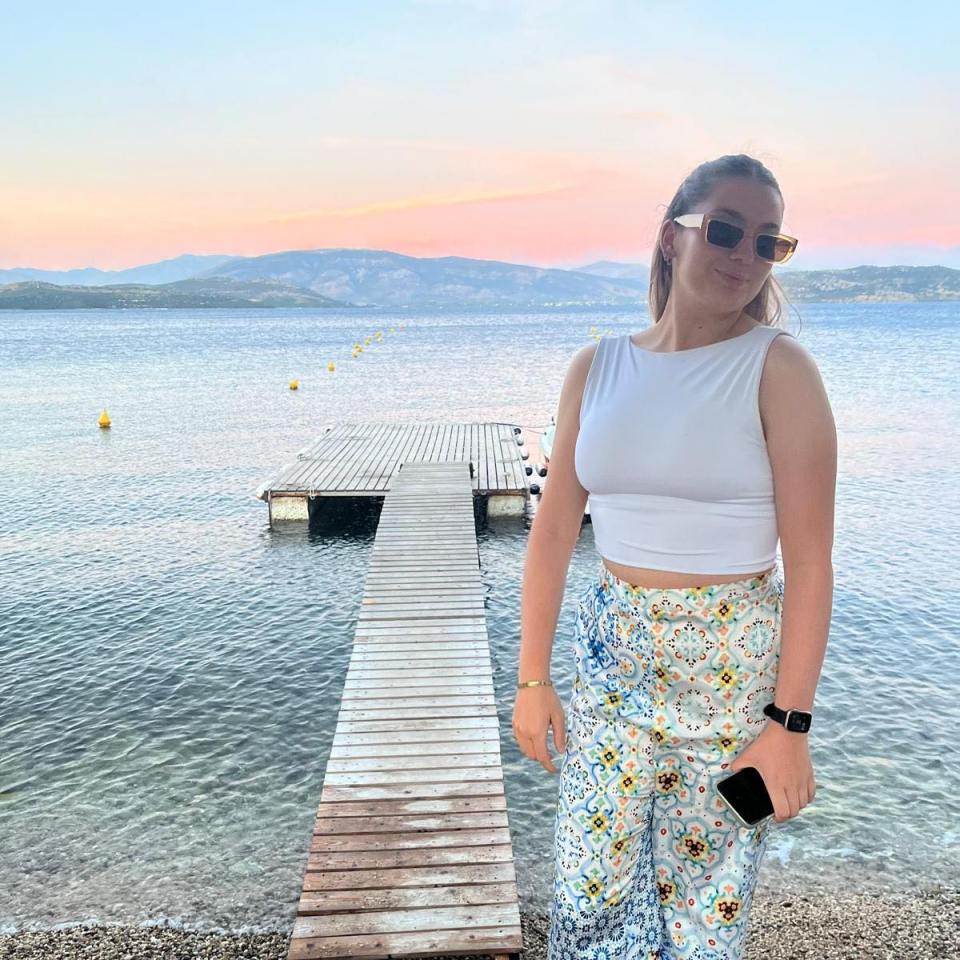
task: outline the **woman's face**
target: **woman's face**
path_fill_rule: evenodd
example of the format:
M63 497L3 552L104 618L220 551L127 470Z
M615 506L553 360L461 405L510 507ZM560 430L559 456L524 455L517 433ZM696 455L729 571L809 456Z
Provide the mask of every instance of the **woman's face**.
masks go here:
M783 213L782 203L778 192L771 186L739 178L729 178L718 183L708 197L688 212L713 214L746 230L736 248L728 249L707 243L700 230L670 223L664 231L665 245L674 251L672 262L673 285L679 287L686 300L701 301L714 309L735 310L749 304L760 290L770 272L772 264L756 255L754 236L756 232L780 233Z

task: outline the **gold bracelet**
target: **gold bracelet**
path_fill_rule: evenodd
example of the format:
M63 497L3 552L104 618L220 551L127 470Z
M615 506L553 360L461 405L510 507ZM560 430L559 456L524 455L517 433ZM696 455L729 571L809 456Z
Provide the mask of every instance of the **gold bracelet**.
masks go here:
M540 686L552 686L552 681L548 679L549 680L532 680L523 682L517 684L517 688Z

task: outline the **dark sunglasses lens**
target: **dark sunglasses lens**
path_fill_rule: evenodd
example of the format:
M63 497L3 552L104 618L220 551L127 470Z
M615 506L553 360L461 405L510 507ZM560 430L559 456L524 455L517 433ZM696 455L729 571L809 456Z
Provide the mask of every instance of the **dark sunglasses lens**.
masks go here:
M736 247L743 235L743 230L737 226L718 220L711 220L708 224L706 238L709 243L729 249Z
M762 235L757 236L757 255L773 262L778 262L786 258L791 251L792 244L788 241L773 235Z

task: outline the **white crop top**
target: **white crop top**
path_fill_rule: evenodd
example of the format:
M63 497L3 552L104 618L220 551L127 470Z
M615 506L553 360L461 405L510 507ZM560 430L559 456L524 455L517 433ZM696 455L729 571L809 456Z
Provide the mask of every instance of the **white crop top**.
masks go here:
M576 475L586 491L597 552L610 561L638 567L692 573L732 574L766 570L775 564L778 535L772 472L759 413L759 383L768 348L776 336L790 332L760 323L745 334L712 344L680 351L654 352L635 346L628 334L599 340L584 387L574 459Z

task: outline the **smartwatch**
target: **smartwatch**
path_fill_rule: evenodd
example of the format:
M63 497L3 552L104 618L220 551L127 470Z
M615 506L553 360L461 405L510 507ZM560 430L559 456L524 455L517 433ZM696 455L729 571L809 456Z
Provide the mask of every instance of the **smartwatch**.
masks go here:
M806 733L810 728L812 720L812 713L794 709L784 711L771 702L764 708L763 713L767 716L782 724L788 730L800 733Z

